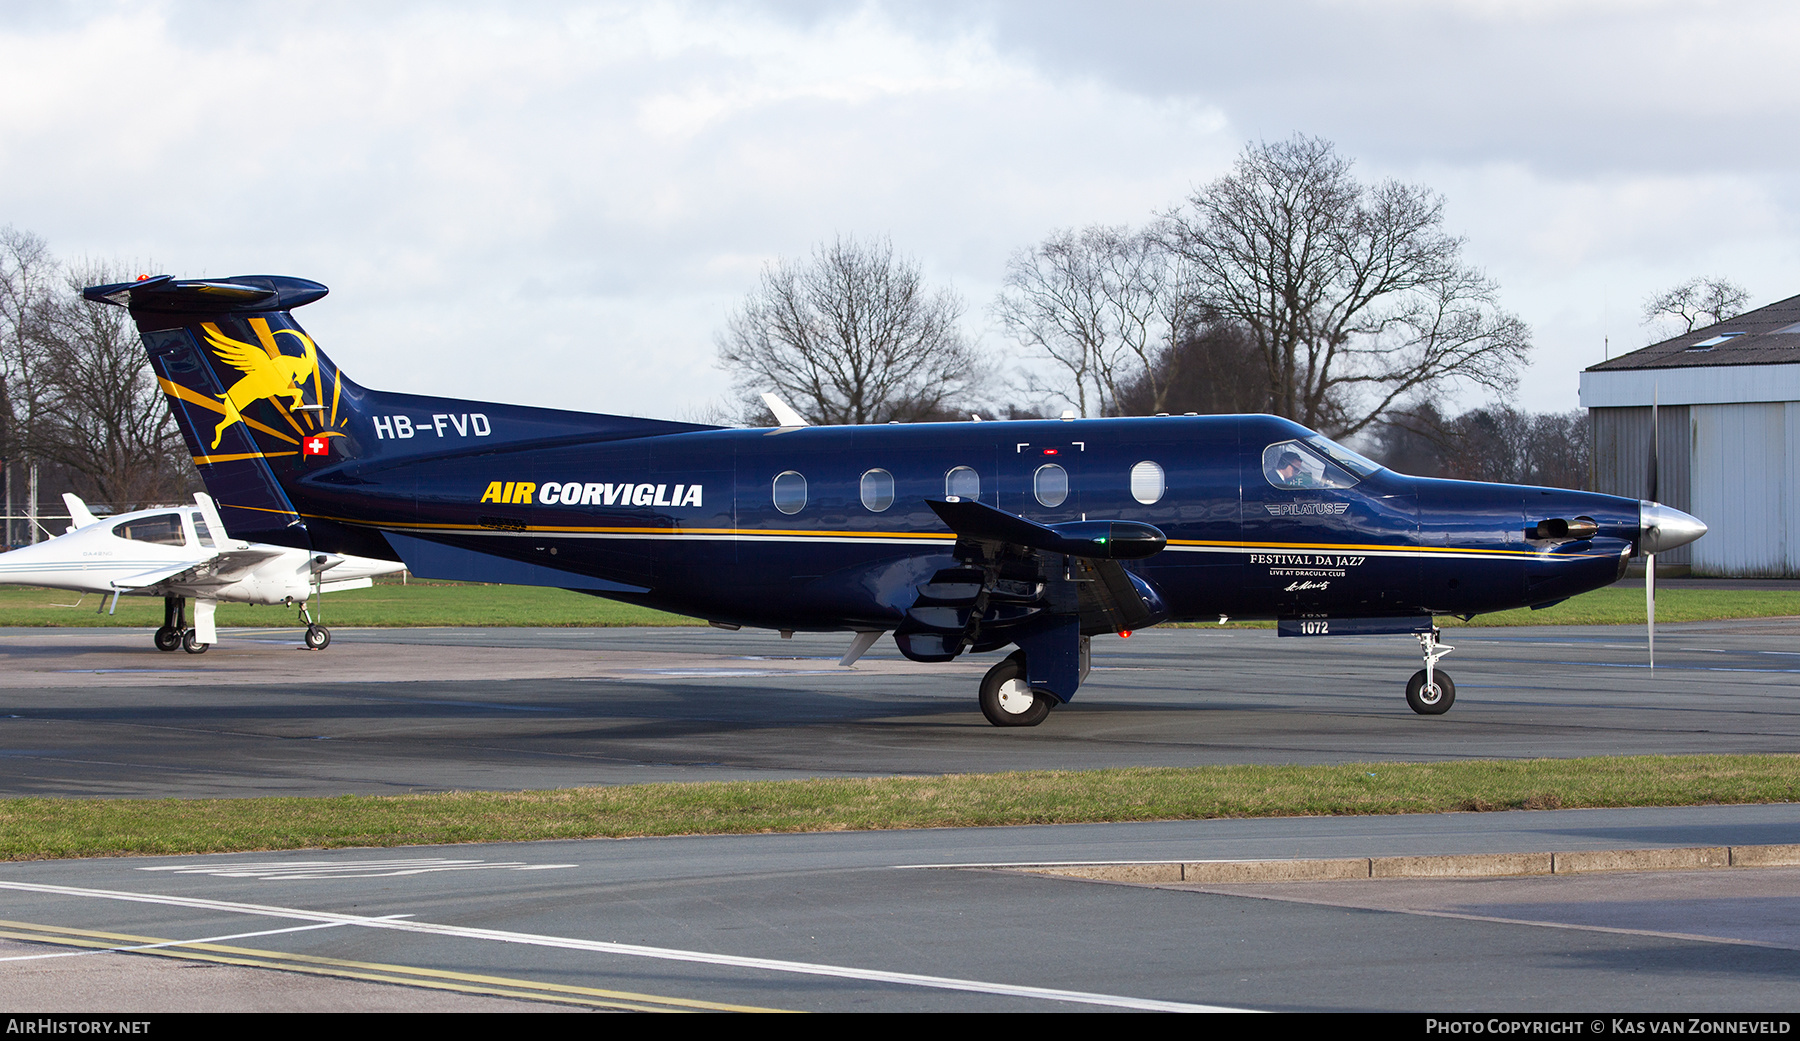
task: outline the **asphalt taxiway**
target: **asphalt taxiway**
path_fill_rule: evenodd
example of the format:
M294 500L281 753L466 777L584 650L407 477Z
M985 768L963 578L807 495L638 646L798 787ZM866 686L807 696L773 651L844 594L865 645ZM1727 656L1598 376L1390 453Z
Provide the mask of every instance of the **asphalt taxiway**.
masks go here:
M1784 1010L1800 961L1800 868L1761 868L1581 877L1152 888L1014 873L1016 864L1582 850L1800 843L1800 805L1323 818L626 840L0 864L0 1008L120 1008L733 1008L982 1010L1171 1008ZM1645 667L1641 630L1601 628L1451 630L1459 701L1445 717L1415 717L1399 694L1417 659L1407 639L1279 640L1268 630L1156 630L1097 642L1096 671L1077 699L1035 729L994 730L979 717L972 693L986 662L921 667L881 650L850 671L835 666L845 639L701 630L340 630L327 652L303 652L291 633L232 632L207 656L158 655L141 632L6 629L0 636L0 791L8 795L119 796L313 794L1033 768L1690 752L1793 752L1800 744L1800 621L1764 620L1660 627L1655 675Z
M1410 638L1279 639L1269 630L1155 630L1095 640L1095 670L1076 699L1033 729L992 729L975 707L976 684L997 655L933 666L906 662L887 643L850 670L837 666L848 637L688 629L477 629L339 630L329 650L305 652L292 632L227 632L207 655L158 654L136 630L0 629L0 791L10 795L163 796L323 795L466 789L528 789L631 782L1258 762L1324 762L1696 752L1793 752L1800 747L1800 619L1761 620L1661 626L1656 670L1648 670L1641 629L1548 627L1446 630L1459 697L1448 715L1421 718L1406 708L1401 687L1419 663Z
M510 998L545 1008L1019 1011L1180 1009L1776 1012L1790 1008L1800 960L1800 868L1760 868L1543 878L1368 881L1259 886L1143 887L1020 874L1008 866L1102 859L1177 860L1656 847L1791 840L1800 829L1800 805L1186 822L621 840L0 864L1 935L0 1008L91 1008L79 995L136 993L135 1011L204 1007L439 1008ZM226 994L231 974L276 968L293 986ZM156 982L171 976L189 987L158 997ZM320 979L345 980L336 995Z

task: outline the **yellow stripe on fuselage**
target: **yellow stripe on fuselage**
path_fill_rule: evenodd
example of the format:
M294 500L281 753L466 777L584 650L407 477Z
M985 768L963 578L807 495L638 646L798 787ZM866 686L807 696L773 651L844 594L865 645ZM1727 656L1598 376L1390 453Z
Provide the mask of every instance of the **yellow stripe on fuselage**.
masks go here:
M361 527L400 532L459 532L498 537L536 537L560 535L575 538L638 538L701 541L711 539L757 541L905 543L949 543L959 538L954 532L853 531L810 529L683 528L630 526L526 526L521 529L500 529L474 524L399 522L378 522L365 519L326 515L302 514L309 519L329 520ZM1345 553L1384 556L1446 557L1535 560L1549 555L1532 550L1521 550L1425 546L1406 544L1356 544L1204 540L1170 540L1169 547L1177 551L1235 553ZM1556 554L1557 559L1612 557L1612 553ZM255 507L235 507L287 515L287 511Z

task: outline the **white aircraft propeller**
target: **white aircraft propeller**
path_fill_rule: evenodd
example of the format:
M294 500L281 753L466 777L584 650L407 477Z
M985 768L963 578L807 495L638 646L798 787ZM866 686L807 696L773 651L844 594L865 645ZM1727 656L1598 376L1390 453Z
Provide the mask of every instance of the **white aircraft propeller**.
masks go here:
M1655 554L1653 550L1645 554L1645 578L1649 671L1654 672L1655 584ZM1659 392L1653 388L1652 423L1649 451L1649 464L1647 502L1659 503L1658 466L1657 444L1658 440L1658 404Z

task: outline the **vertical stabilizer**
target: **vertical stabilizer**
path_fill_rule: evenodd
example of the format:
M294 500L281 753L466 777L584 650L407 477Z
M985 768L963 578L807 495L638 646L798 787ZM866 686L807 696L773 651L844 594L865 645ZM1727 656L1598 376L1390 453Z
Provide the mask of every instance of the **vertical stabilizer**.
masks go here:
M442 456L642 437L707 429L698 425L370 390L350 381L295 321L291 310L326 296L326 286L287 276L234 276L222 279L178 280L166 275L85 289L86 299L129 308L191 455L233 538L386 559L399 559L382 533L416 514L418 489L405 467Z

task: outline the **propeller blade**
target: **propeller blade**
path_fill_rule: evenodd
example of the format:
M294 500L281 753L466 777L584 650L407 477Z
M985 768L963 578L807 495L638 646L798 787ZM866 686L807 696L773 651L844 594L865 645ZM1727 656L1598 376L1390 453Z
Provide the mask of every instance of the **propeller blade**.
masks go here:
M1659 425L1658 421L1659 401L1659 385L1653 385L1653 398L1649 447L1648 490L1647 499L1652 503L1658 503L1659 482L1658 447ZM1655 553L1645 553L1645 577L1649 671L1654 672L1655 579Z

